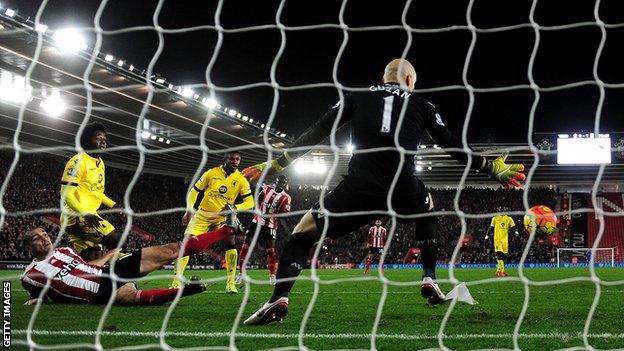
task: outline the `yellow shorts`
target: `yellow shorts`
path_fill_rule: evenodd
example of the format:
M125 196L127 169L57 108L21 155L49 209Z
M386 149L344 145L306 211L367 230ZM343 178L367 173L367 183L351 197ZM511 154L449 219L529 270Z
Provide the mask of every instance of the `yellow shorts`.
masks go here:
M73 246L75 251L79 253L83 250L89 248L95 248L102 249L101 241L103 236L107 235L114 231L115 227L111 223L97 215L101 219L99 227L95 228L90 226L85 225L82 217L72 216L67 216L67 237ZM62 213L60 220L62 225L64 220L64 216Z
M495 251L498 252L502 252L506 254L508 253L508 240L495 240L494 243Z
M196 236L212 230L218 229L224 225L226 221L226 217L222 216L211 218L207 218L197 213L196 213L189 222L187 226L184 235L194 235Z

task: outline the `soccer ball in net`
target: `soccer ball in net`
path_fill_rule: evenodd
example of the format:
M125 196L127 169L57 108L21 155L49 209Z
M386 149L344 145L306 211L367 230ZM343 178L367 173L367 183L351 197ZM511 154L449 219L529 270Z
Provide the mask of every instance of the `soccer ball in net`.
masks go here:
M542 205L539 205L529 208L529 214L525 215L523 221L525 229L529 235L534 231L536 236L542 238L552 234L555 230L559 221L553 210L546 206Z

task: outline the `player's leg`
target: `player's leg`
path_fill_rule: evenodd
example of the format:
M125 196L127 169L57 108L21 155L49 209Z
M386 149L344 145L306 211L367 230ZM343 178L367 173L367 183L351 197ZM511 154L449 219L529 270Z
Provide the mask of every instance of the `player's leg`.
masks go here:
M277 255L275 247L276 237L276 229L266 228L267 231L266 248L267 263L269 274L269 280L270 284L274 285L276 284L277 260Z
M272 296L261 308L243 323L250 325L265 324L282 320L287 312L289 294L297 278L305 266L312 246L320 239L322 231L326 226L330 237L334 239L349 233L372 220L372 216L329 217L320 212L311 210L306 213L295 227L280 255L276 276L277 280ZM340 183L324 200L324 206L331 213L377 209L366 207L379 202L365 200L360 194L354 194L344 183ZM317 202L312 208L318 210L320 206Z
M235 281L236 279L236 266L238 262L238 253L236 248L235 235L233 235L228 238L225 254L226 268L227 279L225 288L227 293L238 293Z
M366 276L369 272L372 265L373 259L373 254L371 250L373 248L369 248L369 252L367 255L365 265L364 273Z
M494 242L495 254L497 262L497 267L495 275L498 276L503 276L504 266L503 260L502 259L503 243L502 239L495 236L494 238Z
M202 247L204 242L211 242L208 245L224 239L228 236L222 231L216 230L208 232L210 223L202 218L196 213L189 222L185 231L185 236L189 236L189 237L186 243L186 249L184 252L184 256L179 258L175 257L171 260L175 260L174 265L174 272L175 276L169 288L178 288L181 284L180 280L184 275L185 270L190 258L188 257L197 252L189 252L188 247L191 246L199 240L200 244L199 246ZM207 237L211 239L206 241L206 237L198 238L198 237L204 234L211 234ZM196 251L201 253L202 250ZM163 265L167 263L166 261Z
M251 245L252 237L255 233L256 229L256 224L252 222L247 227L245 234L245 240L241 248L241 251L239 257L239 273L236 280L236 284L238 285L242 284L242 275L245 271L244 262L248 254L249 248L250 243Z
M427 298L430 304L439 304L444 302L445 295L436 282L436 267L438 251L437 233L438 225L437 217L432 214L427 216L419 218L415 220L416 228L416 239L415 243L421 249L421 260L423 267L421 293L423 297ZM416 204L415 212L426 213L432 212L434 209L433 201L430 194L426 193L423 197L416 192L412 194L412 198L421 202ZM406 200L402 199L396 202L400 204L404 204ZM403 213L402 209L399 213Z

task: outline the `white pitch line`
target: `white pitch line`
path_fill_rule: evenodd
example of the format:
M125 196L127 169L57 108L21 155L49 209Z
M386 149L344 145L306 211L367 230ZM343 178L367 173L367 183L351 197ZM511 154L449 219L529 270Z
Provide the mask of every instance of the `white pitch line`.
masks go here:
M525 339L582 339L582 333L533 333L527 334L521 333L518 338ZM478 334L460 334L444 335L445 339L511 339L514 335L510 333L490 334L484 333ZM363 333L361 334L350 333L326 334L313 334L304 334L304 338L319 339L370 339L372 335ZM88 330L67 331L33 330L31 335L46 336L94 336L97 332ZM225 332L166 332L166 336L171 337L189 337L212 338L229 337L231 333ZM241 338L270 339L295 339L300 336L296 334L262 333L236 333L236 337ZM414 334L377 334L376 338L386 339L407 340L433 340L437 339L437 335ZM146 337L159 338L159 332L129 331L102 331L99 335L108 336ZM598 334L587 334L591 338L616 339L624 339L624 333L617 334L607 333L602 333ZM13 333L19 335L25 335L28 330L13 330Z

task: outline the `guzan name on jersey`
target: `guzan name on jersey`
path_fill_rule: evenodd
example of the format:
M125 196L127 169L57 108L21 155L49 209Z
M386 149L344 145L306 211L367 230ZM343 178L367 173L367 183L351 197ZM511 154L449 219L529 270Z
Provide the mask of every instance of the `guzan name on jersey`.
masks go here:
M408 98L412 94L404 90L402 90L395 86L383 85L375 85L370 87L370 91L378 91L382 90L401 97L404 98Z

